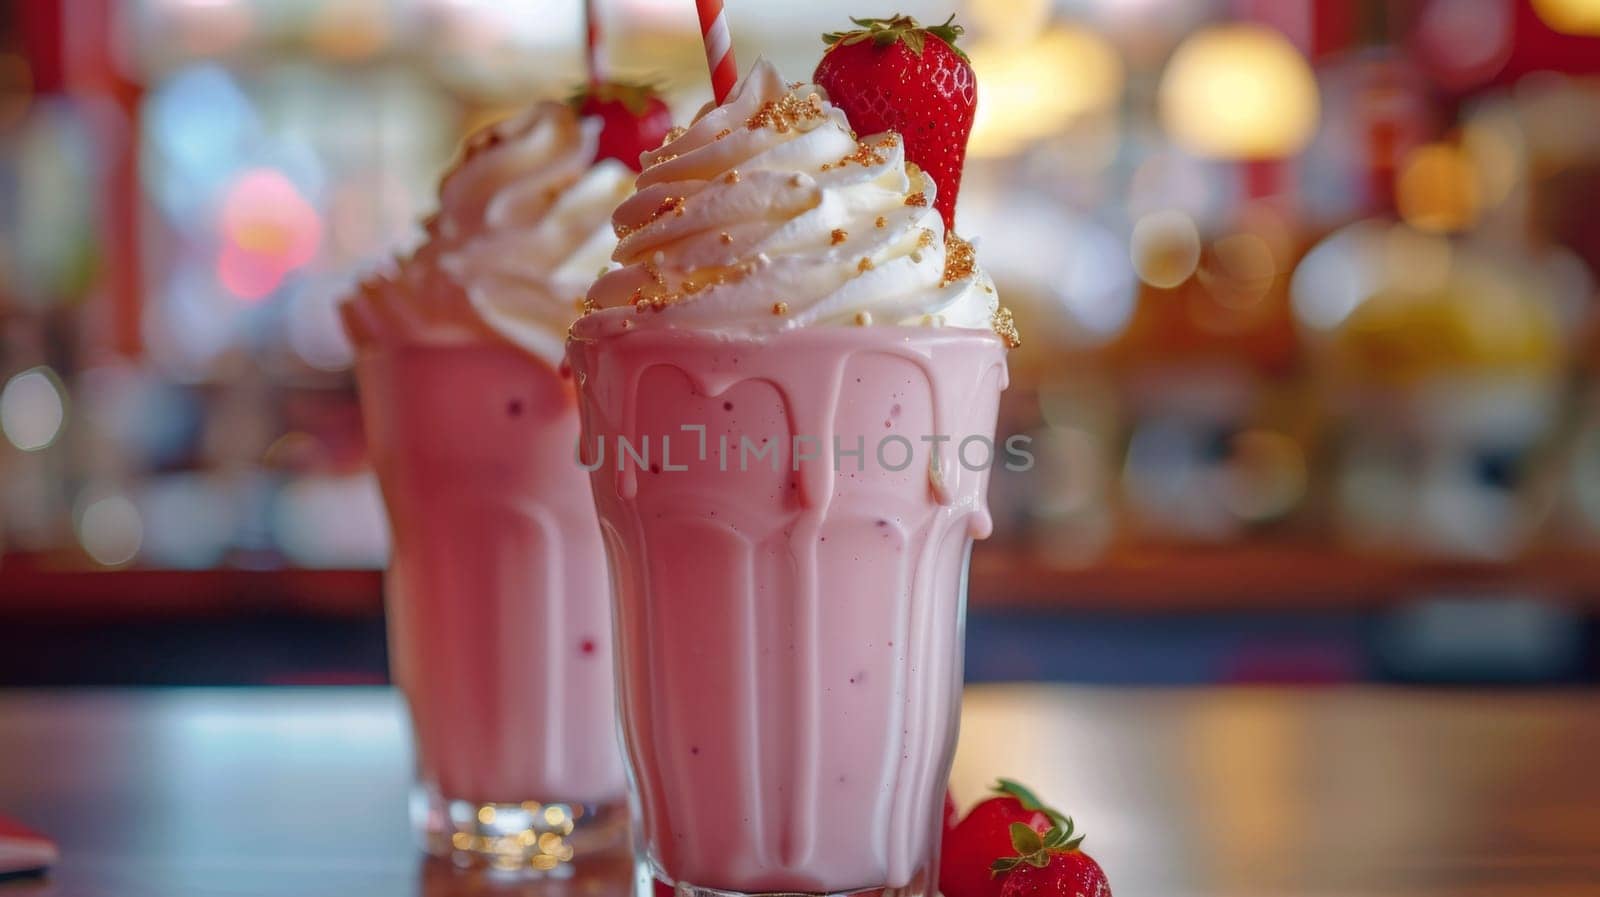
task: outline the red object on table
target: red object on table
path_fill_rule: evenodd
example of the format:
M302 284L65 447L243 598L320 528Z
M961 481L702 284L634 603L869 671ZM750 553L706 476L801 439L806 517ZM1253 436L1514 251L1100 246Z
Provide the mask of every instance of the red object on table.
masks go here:
M59 853L55 842L46 836L31 830L15 820L0 815L0 876L41 872L47 869L59 859Z

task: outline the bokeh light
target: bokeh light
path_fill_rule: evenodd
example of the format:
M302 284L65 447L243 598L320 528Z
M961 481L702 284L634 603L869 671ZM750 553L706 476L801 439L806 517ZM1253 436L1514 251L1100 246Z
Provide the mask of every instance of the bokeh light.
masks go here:
M1298 322L1314 333L1327 333L1339 329L1364 301L1383 290L1404 293L1428 293L1442 290L1452 275L1455 252L1450 242L1442 237L1374 219L1355 223L1335 231L1311 249L1296 268L1290 282L1291 306Z
M192 226L209 220L201 214L237 168L240 158L263 141L262 125L252 102L230 73L213 63L184 68L159 85L146 100L143 126L152 152L143 169L147 189L160 203L170 220L179 227Z
M1130 245L1130 256L1140 279L1151 286L1167 289L1180 285L1195 272L1201 256L1201 244L1198 229L1193 219L1182 211L1164 210L1143 216L1133 227Z
M128 497L119 493L111 493L85 502L77 516L77 534L84 551L98 564L109 567L122 566L132 561L138 554L143 541L143 521L136 506Z
M370 474L354 475L314 475L297 478L278 493L271 509L271 526L274 540L298 566L312 567L380 566L388 555L388 532L384 508L376 479Z
M51 445L62 430L66 412L64 390L54 372L47 367L41 366L21 372L11 377L0 392L0 430L13 445L24 451L39 451Z
M219 565L239 534L240 498L230 489L227 477L201 473L175 473L153 478L141 492L137 504L145 524L139 556L149 565L181 569L202 569Z
M1574 35L1600 35L1600 0L1532 0L1532 6L1539 18L1553 30Z
M1476 222L1480 210L1479 181L1473 164L1458 146L1434 142L1418 148L1406 158L1397 177L1396 204L1401 215L1409 224L1421 230L1433 232L1454 232L1468 229Z
M965 15L970 18L972 28L986 40L1023 42L1035 35L1044 27L1050 16L1053 4L1048 0L970 0Z
M1279 32L1255 24L1231 24L1204 29L1192 35L1175 51L1162 76L1159 92L1159 113L1164 126L1174 139L1196 154L1223 159L1268 159L1292 156L1304 148L1316 131L1320 109L1319 90L1305 57Z
M1436 78L1448 86L1459 89L1482 83L1493 77L1505 64L1512 53L1514 8L1511 0L1428 0L1422 8L1417 20L1414 43Z
M286 274L308 263L315 256L322 237L321 217L292 182L281 172L270 169L255 169L243 173L229 188L221 210L221 225L224 242L218 261L218 278L223 285L237 296L249 300L262 299L277 289Z
M1074 26L1055 26L1024 43L1001 41L974 44L968 51L979 83L979 100L968 152L977 157L1012 153L1030 141L1060 133L1082 117L1112 109L1121 97L1124 78L1122 64L1114 47L1094 32Z

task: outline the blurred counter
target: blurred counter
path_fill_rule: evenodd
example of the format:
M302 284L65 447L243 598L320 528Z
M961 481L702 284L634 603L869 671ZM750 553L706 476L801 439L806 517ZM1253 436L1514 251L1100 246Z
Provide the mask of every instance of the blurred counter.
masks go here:
M970 806L997 775L1022 778L1073 815L1121 897L1168 897L1362 894L1371 897L1539 897L1587 892L1600 877L1600 829L1592 824L1600 786L1591 751L1600 740L1600 696L1572 692L1515 695L1358 689L1161 691L1009 686L969 688L952 786L961 804ZM400 701L388 689L248 689L0 693L0 809L59 840L63 859L49 880L0 883L0 897L224 893L246 897L340 895L627 894L627 865L613 862L553 891L482 880L421 860L411 849L405 820L409 768Z

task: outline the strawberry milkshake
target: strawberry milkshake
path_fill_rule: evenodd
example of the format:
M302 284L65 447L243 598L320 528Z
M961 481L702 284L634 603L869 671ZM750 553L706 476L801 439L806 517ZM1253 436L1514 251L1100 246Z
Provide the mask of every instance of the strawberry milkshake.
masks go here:
M618 267L596 282L568 343L583 417L581 460L590 470L614 586L620 715L633 784L640 859L657 886L686 894L849 893L932 894L943 796L957 731L967 561L972 541L991 531L986 495L999 396L1006 384L1006 351L1016 334L968 245L948 231L936 204L936 186L893 131L858 138L844 100L818 86L788 83L761 61L727 97L646 157L636 192L615 213Z
M569 377L561 373L564 337L586 289L615 247L609 213L628 192L634 171L615 159L596 160L603 119L548 102L474 136L441 185L439 212L428 221L424 243L389 272L369 278L340 310L357 352L356 368L370 453L388 509L393 546L386 587L392 675L407 699L413 726L419 790L412 806L426 850L505 868L556 870L579 854L619 844L625 829L625 773L616 737L610 620L603 551L588 486L572 461L579 421Z

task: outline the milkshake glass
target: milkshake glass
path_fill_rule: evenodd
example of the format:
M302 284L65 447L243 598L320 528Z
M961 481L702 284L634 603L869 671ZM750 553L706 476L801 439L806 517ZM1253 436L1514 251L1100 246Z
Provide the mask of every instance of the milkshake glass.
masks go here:
M609 610L603 552L587 483L571 464L579 427L575 399L558 351L583 290L610 250L609 212L632 175L615 161L592 165L598 128L560 104L545 104L476 138L441 186L441 212L429 221L427 241L392 272L371 278L340 309L357 351L356 369L366 434L390 521L393 549L385 583L392 674L410 708L417 775L412 814L424 849L463 864L561 873L572 860L625 842L625 775L616 737Z
M993 440L1008 343L989 326L999 315L992 287L930 207L933 183L905 161L892 134L857 141L841 113L808 86L788 87L768 63L759 63L727 100L647 159L636 195L617 210L619 269L597 282L567 344L583 418L582 463L590 470L613 583L619 699L643 879L686 895L809 893L933 894L941 807L957 732L967 562L972 541L990 533L986 494L990 467L1004 459Z

